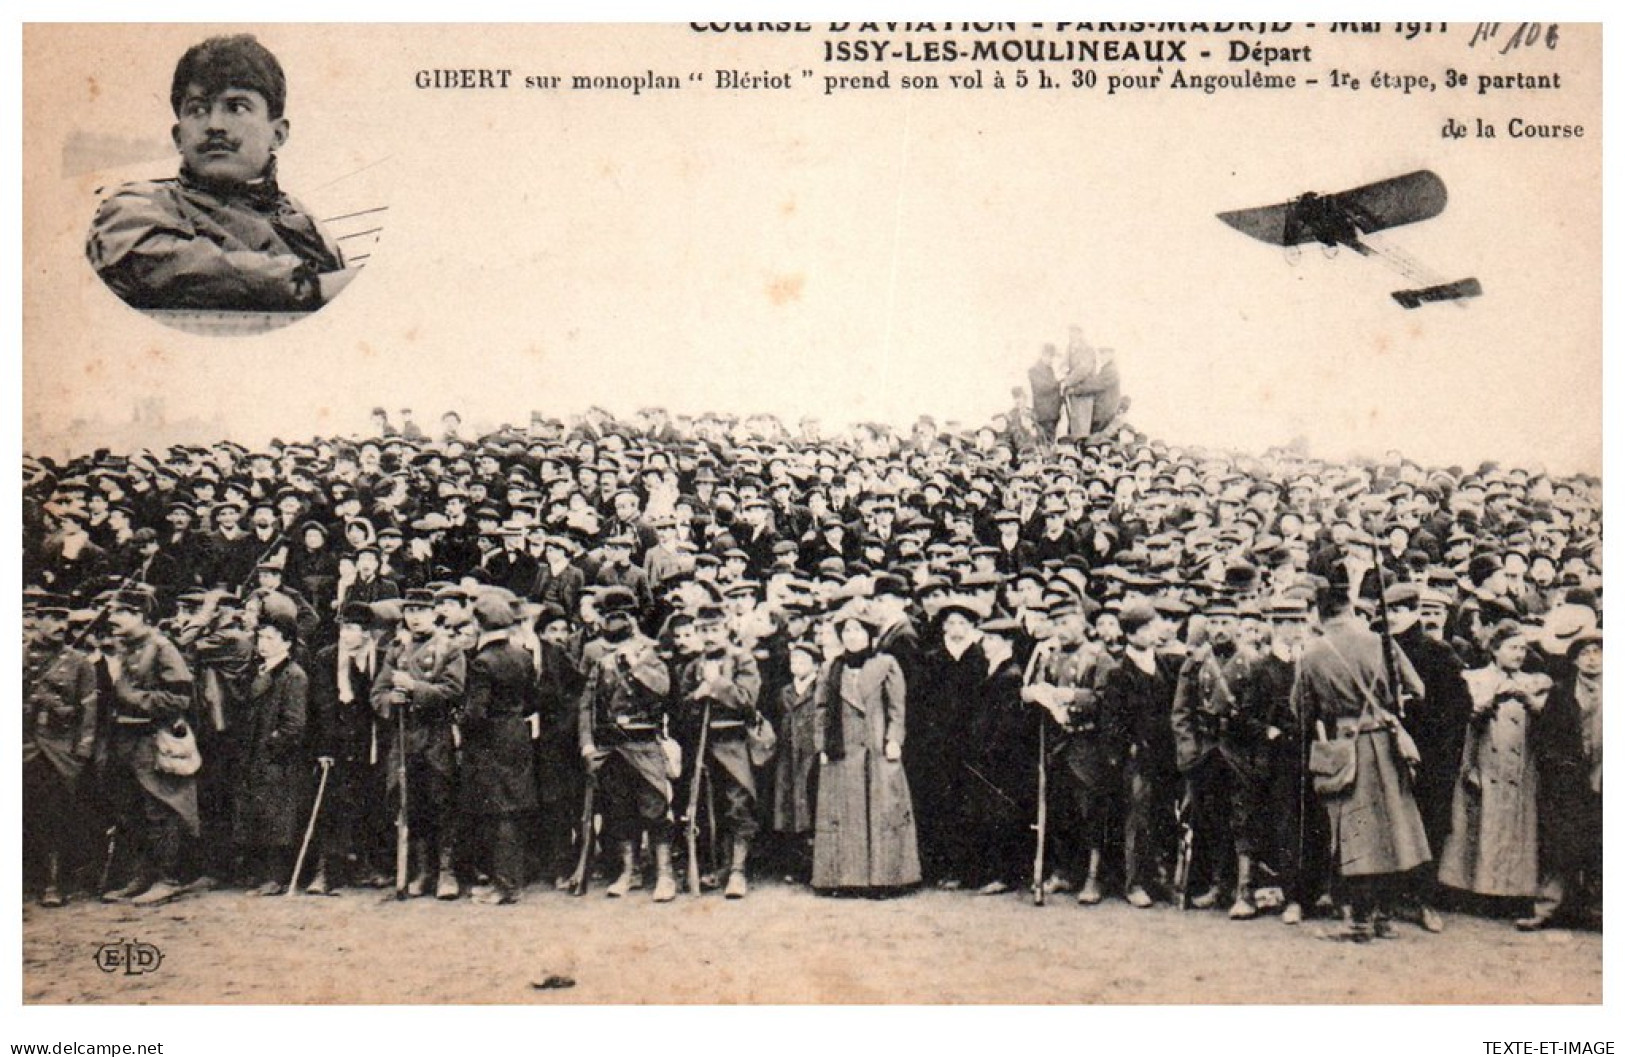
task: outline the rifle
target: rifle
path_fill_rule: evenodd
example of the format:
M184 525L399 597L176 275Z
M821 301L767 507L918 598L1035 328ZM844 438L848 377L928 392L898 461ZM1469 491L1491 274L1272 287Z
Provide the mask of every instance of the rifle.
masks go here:
M1047 717L1042 711L1038 717L1039 733L1036 837L1032 888L1034 905L1042 907L1045 902L1044 880L1047 827Z
M108 892L117 850L118 827L115 823L107 829L107 848L100 876L97 893Z
M1035 906L1043 906L1045 902L1045 849L1047 834L1047 709L1040 709L1038 717L1039 731L1037 814L1035 825L1036 837L1032 885L1033 902ZM1023 688L1030 687L1041 656L1048 655L1043 646L1033 651L1023 675Z
M1194 801L1189 791L1185 791L1176 807L1176 816L1180 830L1180 839L1172 887L1176 907L1181 910L1189 909L1188 889L1194 848L1194 829L1191 818L1194 808Z
M711 701L707 699L704 705L688 799L686 825L687 869L687 882L691 894L700 895L701 889L698 848L700 789L704 772L711 710Z
M1390 693L1394 704L1395 715L1402 719L1404 715L1404 701L1399 669L1392 639L1386 601L1386 578L1383 562L1378 545L1374 540L1371 546L1378 587L1377 607L1379 631L1382 648L1384 668Z
M397 778L399 793L399 808L396 823L396 875L395 896L397 900L405 900L408 896L408 884L410 833L408 817L406 702L396 702L398 741Z
M579 848L577 866L570 882L569 891L572 896L584 896L588 892L591 854L594 842L593 823L595 808L596 775L589 773L586 777L582 812L578 832Z

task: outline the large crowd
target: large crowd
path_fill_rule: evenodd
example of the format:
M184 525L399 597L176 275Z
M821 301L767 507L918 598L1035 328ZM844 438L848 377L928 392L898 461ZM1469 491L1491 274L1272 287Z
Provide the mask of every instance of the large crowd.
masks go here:
M1525 928L1601 921L1601 480L1497 466L1429 468L1404 458L1332 462L1283 448L1252 455L1169 446L1088 405L1075 432L1022 402L978 429L920 419L906 434L875 423L828 435L817 422L644 411L623 422L596 407L567 423L543 415L475 437L449 412L432 432L380 409L362 435L24 460L25 878L46 907L88 895L154 906L216 885L320 893L395 884L403 895L509 903L556 888L671 901L688 884L738 899L765 876L828 894L903 896L917 887L1226 910L1233 919L1341 917L1332 934L1363 942L1408 919L1437 932L1440 908L1507 916Z

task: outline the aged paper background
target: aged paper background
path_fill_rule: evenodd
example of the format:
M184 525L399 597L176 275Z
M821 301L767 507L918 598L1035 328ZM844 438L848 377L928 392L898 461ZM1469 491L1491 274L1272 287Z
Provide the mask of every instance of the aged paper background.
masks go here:
M833 425L874 417L905 425L921 412L975 424L1002 408L1040 342L1063 340L1069 322L1119 352L1138 427L1170 441L1254 450L1303 438L1317 455L1405 453L1427 464L1501 462L1601 473L1601 28L1564 24L1557 48L1469 48L1470 24L1409 41L1392 32L1334 37L1322 25L1277 39L1239 31L1186 39L1215 53L1200 71L1289 73L1323 82L1286 91L1133 90L1079 89L954 89L948 75L1037 65L962 61L941 66L825 62L830 39L982 39L975 33L714 34L673 26L250 26L286 68L293 136L282 158L282 183L321 216L387 205L366 271L332 306L280 332L234 339L185 336L123 306L91 273L82 246L98 187L174 171L166 88L176 56L219 26L29 26L24 33L23 447L41 455L229 437L247 442L364 431L370 406L415 407L426 424L450 407L478 428L600 405L816 415ZM616 959L616 984L575 1001L1023 1001L1045 978L1046 945L1022 919L946 922L953 949L1020 935L1035 961L991 980L969 961L950 983L914 987L869 930L915 928L901 903L810 949L795 920L761 923L762 957L718 984L644 948L647 914L593 943L541 946L558 959ZM1477 276L1486 294L1466 307L1397 308L1387 294L1410 284L1372 262L1306 250L1296 262L1221 225L1213 214L1427 168L1446 180L1451 204L1441 216L1388 239L1447 278ZM408 992L374 988L338 960L292 947L270 960L290 1001L529 1002L525 985L434 973ZM1465 958L1456 979L1432 966L1373 965L1365 1001L1485 1001ZM1306 941L1272 957L1306 959L1301 992L1256 994L1257 1001L1345 1001L1324 951ZM511 69L508 90L419 90L420 69ZM1223 62L1230 39L1315 48L1303 66ZM1600 985L1532 975L1512 1001L1597 1001ZM1478 74L1560 71L1562 90L1477 93ZM571 90L571 77L672 76L679 90ZM233 1001L200 962L163 1001ZM1205 1001L1201 991L1163 991L1155 965L1116 1002ZM1513 140L1505 128L1510 119L1586 126L1585 138ZM716 70L789 75L790 90L717 90ZM1369 86L1373 70L1430 75L1439 90L1408 95ZM885 71L890 89L824 93L824 78ZM1497 125L1498 139L1442 137L1446 120ZM1028 30L1001 35L1048 40L1128 35ZM1358 92L1328 86L1333 68L1368 82ZM530 74L563 76L560 90L524 89ZM903 76L936 75L935 90L903 90ZM1443 88L1447 69L1470 72L1467 87ZM132 1001L135 995L84 992L84 1001Z
M600 403L619 413L644 405L909 422L920 412L975 423L1003 407L1038 345L1077 321L1094 343L1118 348L1140 427L1172 441L1258 449L1304 435L1318 455L1398 449L1428 464L1539 461L1558 471L1600 468L1600 30L1564 24L1557 48L1468 48L1472 24L1407 42L1397 34L1331 35L1323 25L1277 37L1237 32L1193 37L1214 54L1197 71L1288 73L1322 82L1286 91L1143 89L1106 95L1106 76L1142 67L1101 64L1097 89L954 89L947 76L1037 63L825 63L825 40L1121 39L1099 32L714 34L676 26L267 28L261 33L289 71L292 138L283 155L283 184L324 217L384 204L381 238L363 276L330 308L284 332L234 340L190 338L138 316L101 288L82 256L97 187L174 170L166 90L174 59L201 32L193 26L31 27L26 36L26 435L43 452L84 419L83 441L127 421L135 402L157 397L171 432L253 439L359 430L373 402L435 416L448 406L485 425ZM1451 195L1442 217L1392 233L1390 241L1445 277L1479 276L1487 294L1468 309L1399 310L1386 295L1409 284L1372 262L1307 253L1297 266L1215 221L1216 212L1338 190L1425 167L1440 173ZM1418 93L1330 88L1331 70L1430 75L1560 72L1561 90L1477 93L1477 85ZM419 69L510 68L509 90L416 90ZM1312 47L1311 64L1225 62L1231 40ZM571 91L571 76L675 76L678 91ZM729 91L712 87L719 69L790 74L791 90ZM1504 126L1511 119L1588 125L1586 139L1511 140ZM823 94L823 77L890 72L891 89ZM1502 126L1496 140L1442 138L1448 118ZM563 75L562 90L523 89L529 74ZM902 90L903 76L935 75L937 90Z

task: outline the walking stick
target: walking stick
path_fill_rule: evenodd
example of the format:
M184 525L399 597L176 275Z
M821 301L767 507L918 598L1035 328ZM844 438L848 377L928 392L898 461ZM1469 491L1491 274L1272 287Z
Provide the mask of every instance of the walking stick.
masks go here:
M701 889L698 851L700 786L705 765L711 708L711 701L707 699L704 706L688 800L686 824L687 882L691 894L700 895Z
M408 882L410 835L408 816L407 757L405 703L397 702L397 778L399 794L399 808L396 823L396 875L395 896L397 900L405 900L408 896Z
M1036 842L1033 872L1032 892L1034 905L1041 907L1045 904L1044 880L1045 864L1045 849L1047 834L1047 715L1041 713L1038 717L1039 726L1038 777L1037 795Z
M585 781L583 805L578 834L579 848L576 870L572 877L569 890L572 896L583 896L587 894L590 877L589 867L594 840L593 823L595 808L596 775L588 774Z
M329 758L324 757L319 760L320 778L310 818L296 860L286 893L289 898L296 894L298 881L318 819L332 762Z

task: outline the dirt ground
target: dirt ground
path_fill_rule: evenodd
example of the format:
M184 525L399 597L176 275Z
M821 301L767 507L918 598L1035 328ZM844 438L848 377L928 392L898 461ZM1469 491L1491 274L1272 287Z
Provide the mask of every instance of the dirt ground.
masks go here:
M1450 915L1440 937L1401 925L1394 939L1361 946L1321 941L1326 921L1286 927L1275 917L1232 923L1222 913L1131 908L1118 900L1087 909L1060 895L1036 909L1023 894L992 897L930 890L884 901L820 898L803 888L764 882L744 902L726 902L718 893L655 906L644 891L618 902L604 898L601 887L581 900L533 887L517 907L495 907L421 899L398 904L378 890L352 890L335 897L256 898L238 891L210 891L150 911L80 900L53 912L30 905L22 911L25 1003L1112 1003L1599 1003L1602 995L1602 936L1593 932L1518 933L1509 922ZM158 971L140 975L103 972L94 961L98 947L112 940L150 942L164 954ZM568 989L536 989L550 975L575 979Z

